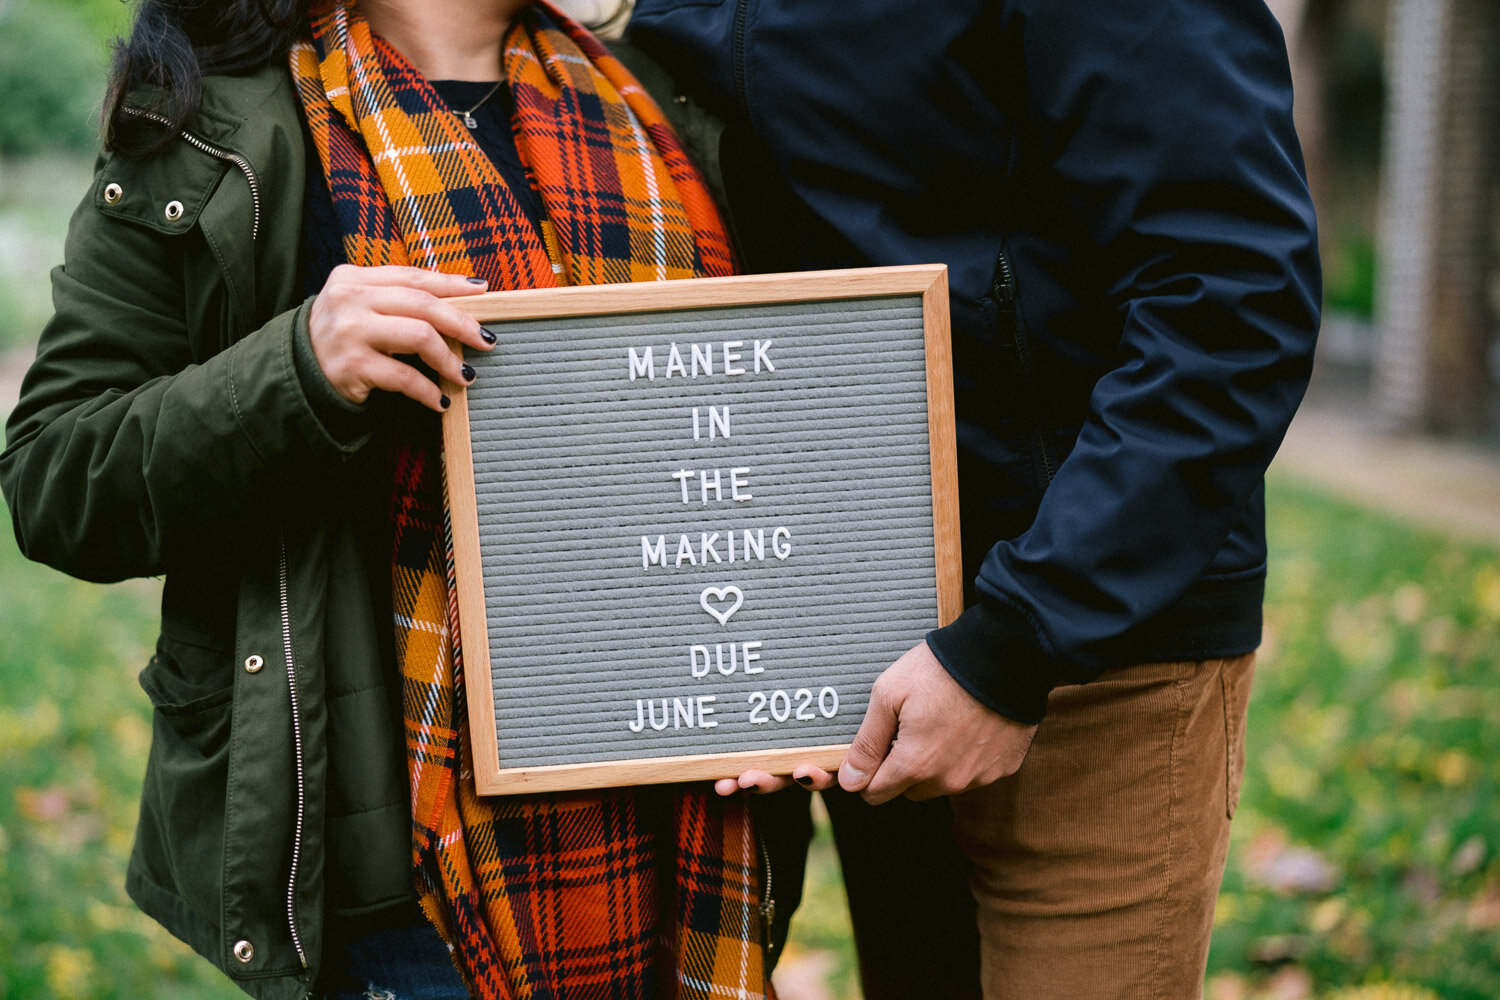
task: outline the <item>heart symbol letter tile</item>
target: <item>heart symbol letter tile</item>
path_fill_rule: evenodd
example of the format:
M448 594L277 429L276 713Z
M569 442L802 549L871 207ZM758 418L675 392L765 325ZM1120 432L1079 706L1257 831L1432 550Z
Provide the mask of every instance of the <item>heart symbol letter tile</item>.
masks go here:
M730 585L722 588L714 587L705 588L700 595L700 603L705 611L714 617L722 626L727 624L728 619L741 607L744 601L743 592L736 586ZM731 602L725 607L717 606L727 601Z

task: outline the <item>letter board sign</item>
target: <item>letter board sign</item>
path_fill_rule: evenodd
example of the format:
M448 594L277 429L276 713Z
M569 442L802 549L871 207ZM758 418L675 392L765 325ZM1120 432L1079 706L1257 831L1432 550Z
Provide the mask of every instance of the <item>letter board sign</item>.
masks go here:
M835 767L862 719L874 678L928 630L956 618L961 602L946 271L940 265L505 292L454 300L499 337L493 351L468 353L478 377L470 387L446 386L454 402L443 420L461 635L478 789L491 794L718 778L753 767L784 773L801 761Z

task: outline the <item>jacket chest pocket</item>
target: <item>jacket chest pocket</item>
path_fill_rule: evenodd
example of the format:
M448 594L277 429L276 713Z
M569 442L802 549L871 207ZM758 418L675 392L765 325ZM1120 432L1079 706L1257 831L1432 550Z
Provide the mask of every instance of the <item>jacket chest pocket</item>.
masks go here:
M157 156L139 160L109 159L97 173L93 194L95 207L101 214L171 236L185 235L198 225L200 215L230 166L207 155L184 156Z

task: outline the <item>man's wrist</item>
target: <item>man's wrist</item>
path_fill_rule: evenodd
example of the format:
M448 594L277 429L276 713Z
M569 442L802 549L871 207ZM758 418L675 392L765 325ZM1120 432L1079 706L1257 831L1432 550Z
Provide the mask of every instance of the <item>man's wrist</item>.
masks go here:
M1027 725L1038 724L1045 714L1048 693L1061 681L1060 672L1052 657L1040 648L1031 625L1020 612L998 603L985 602L970 606L951 625L928 632L926 642L941 665L965 691L986 706L1008 718Z

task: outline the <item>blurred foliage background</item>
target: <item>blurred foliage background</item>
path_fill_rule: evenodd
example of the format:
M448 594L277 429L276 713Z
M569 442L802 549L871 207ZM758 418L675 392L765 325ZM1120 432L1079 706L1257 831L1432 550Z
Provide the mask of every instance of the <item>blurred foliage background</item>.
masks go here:
M1252 707L1247 771L1205 989L1209 1000L1492 1000L1500 996L1500 710L1495 688L1500 658L1500 553L1339 501L1287 475L1273 475L1269 500L1273 549L1266 636ZM108 998L229 998L240 993L134 909L121 889L149 732L148 704L133 682L153 643L156 582L104 588L72 581L22 559L7 533L0 541L0 1000L104 1000ZM0 0L0 411L8 409L48 307L47 270L60 261L66 219L88 185L111 37L126 27L130 9L119 0ZM1332 314L1361 324L1373 315L1377 276L1376 199L1383 93L1381 0L1348 0L1321 79L1328 106L1320 207ZM836 859L825 827L815 844L807 897L778 976L784 1000L854 1000L859 996Z
M123 27L129 9L118 0L3 0L0 4L0 157L9 158L62 150L88 155L96 146L98 111L102 101L102 79L110 57L111 40Z

